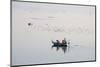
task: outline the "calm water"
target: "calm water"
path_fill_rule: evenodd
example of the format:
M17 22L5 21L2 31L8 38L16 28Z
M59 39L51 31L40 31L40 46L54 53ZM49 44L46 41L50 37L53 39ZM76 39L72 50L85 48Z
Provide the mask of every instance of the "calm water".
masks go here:
M13 2L12 5L13 6L12 9L12 65L19 65L36 64L51 63L66 62L85 61L91 60L95 60L95 21L95 17L94 19L95 14L94 9L96 8L92 7L80 6L81 7L69 5L65 6L61 5L57 5L53 4L53 5L48 4L32 3L17 2ZM66 48L59 48L53 47L52 49L52 45L53 45L51 41L53 40L53 41L57 40L57 39L61 41L64 38L66 38L66 40L70 40L71 41L70 45ZM30 26L27 24L31 23ZM66 8L68 9L65 9Z
M64 51L64 47L63 49L61 48L58 49L55 47L52 48L53 43L52 45L51 40L52 38L53 40L53 36L55 39L57 35L56 34L58 33L54 33L50 34L50 32L25 32L24 34L15 36L16 40L16 41L13 46L13 64L16 65L32 64L36 64L49 63L66 62L81 61L95 60L95 49L93 40L92 43L90 38L89 41L87 36L85 40L85 37L81 35L80 36L78 35L66 37L67 38L71 40L71 44L67 47L65 53ZM18 37L20 37L18 36L23 37L19 39ZM83 39L80 38L82 37Z

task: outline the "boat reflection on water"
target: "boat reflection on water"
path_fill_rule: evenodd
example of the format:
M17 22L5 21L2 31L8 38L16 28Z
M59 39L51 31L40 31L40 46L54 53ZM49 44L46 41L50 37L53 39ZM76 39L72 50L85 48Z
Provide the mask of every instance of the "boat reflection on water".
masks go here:
M52 46L53 49L55 46L57 52L60 48L61 48L64 53L66 53L66 51L68 51L70 46L68 45L70 45L70 41L66 41L65 37L64 40L62 40L61 44L59 40L56 40L56 42L52 41L53 45Z
M62 47L57 46L52 46L53 49L55 47L56 48L56 52L57 51L61 48L64 53L67 53L65 52L69 50L69 49L68 45L67 47L62 46Z

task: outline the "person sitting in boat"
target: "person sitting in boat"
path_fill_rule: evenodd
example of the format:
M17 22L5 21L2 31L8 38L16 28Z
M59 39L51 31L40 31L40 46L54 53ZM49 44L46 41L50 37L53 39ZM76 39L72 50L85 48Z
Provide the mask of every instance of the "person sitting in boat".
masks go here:
M57 46L58 45L60 45L60 41L58 40L55 41L57 42L52 41L53 44Z
M60 41L58 40L56 40L56 44L59 45L60 45Z
M62 39L62 44L60 45L66 45L67 43L65 37L63 41Z

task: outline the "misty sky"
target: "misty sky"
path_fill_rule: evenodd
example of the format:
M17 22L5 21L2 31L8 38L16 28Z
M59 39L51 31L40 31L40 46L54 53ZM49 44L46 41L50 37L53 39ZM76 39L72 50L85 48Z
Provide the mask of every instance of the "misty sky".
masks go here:
M24 21L25 23L29 23L29 22L33 24L38 27L38 26L42 26L48 24L50 28L53 27L51 28L55 27L59 27L64 29L68 28L68 29L74 26L74 28L78 28L79 27L87 29L88 31L94 33L94 29L95 25L94 21L95 21L94 17L95 9L94 11L95 7L84 6L80 6L68 5L67 6L63 5L49 4L36 3L32 4L34 3L19 2L15 2L12 4L17 4L12 6L14 7L13 9L17 15L21 17L21 16L23 17L19 19L22 19L20 20L25 19ZM19 12L20 10L20 14ZM18 11L18 15L17 13ZM19 21L18 19L17 21ZM27 16L28 15L30 16Z

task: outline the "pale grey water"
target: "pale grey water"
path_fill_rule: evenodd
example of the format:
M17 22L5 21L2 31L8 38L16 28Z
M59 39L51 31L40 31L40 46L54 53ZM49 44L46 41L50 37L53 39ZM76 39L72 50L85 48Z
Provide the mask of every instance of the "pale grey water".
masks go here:
M95 13L95 7L79 6L65 5L67 6L51 4L32 3L17 2L13 2L12 5L12 65L18 65L37 64L50 63L67 62L86 61L95 60L95 17L94 19ZM52 46L53 45L51 41L52 40L56 41L55 40L57 39L61 41L65 36L66 40L70 40L71 42L71 43L65 53L63 51L61 48L57 51L55 47L53 49ZM28 26L28 23L30 23L33 25Z

